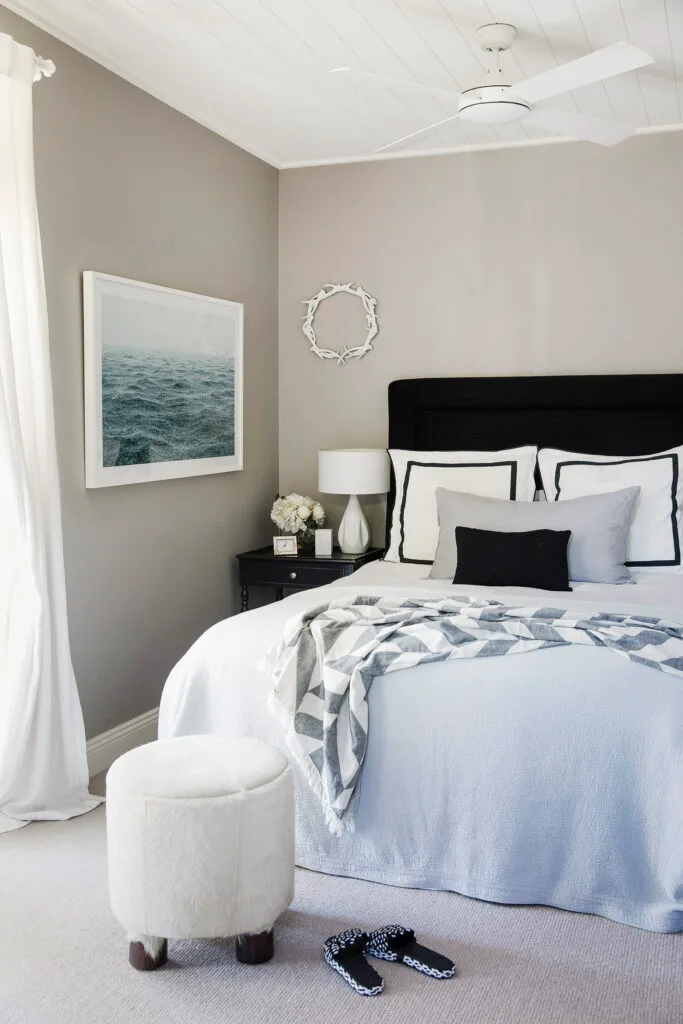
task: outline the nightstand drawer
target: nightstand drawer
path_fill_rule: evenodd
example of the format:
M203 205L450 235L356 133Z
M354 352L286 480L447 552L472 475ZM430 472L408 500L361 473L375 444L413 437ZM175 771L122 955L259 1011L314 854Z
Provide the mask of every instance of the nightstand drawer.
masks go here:
M252 585L271 585L309 588L320 586L333 582L345 574L339 564L322 565L302 564L293 557L290 563L286 556L282 556L282 561L271 560L262 562L254 561L249 564L247 572L240 563L240 582Z
M362 566L383 556L383 549L373 548L359 554L344 554L337 549L328 557L317 557L303 553L295 556L275 556L271 546L240 553L236 556L239 563L239 580L241 591L241 611L247 611L249 604L249 586L274 586L278 600L282 599L287 591L315 588L332 583L352 573Z

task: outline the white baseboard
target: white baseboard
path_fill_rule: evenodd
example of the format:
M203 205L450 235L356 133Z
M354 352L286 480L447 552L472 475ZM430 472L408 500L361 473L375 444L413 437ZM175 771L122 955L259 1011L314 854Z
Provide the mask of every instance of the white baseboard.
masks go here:
M154 708L138 716L94 737L87 742L87 755L89 774L91 778L95 775L107 770L120 755L140 745L156 739L159 708Z

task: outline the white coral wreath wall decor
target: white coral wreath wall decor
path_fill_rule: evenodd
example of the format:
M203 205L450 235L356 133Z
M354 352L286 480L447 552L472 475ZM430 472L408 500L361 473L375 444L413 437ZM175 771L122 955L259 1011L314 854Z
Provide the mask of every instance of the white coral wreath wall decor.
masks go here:
M303 300L307 307L307 312L303 320L303 333L310 343L312 352L322 359L335 359L338 365L344 365L349 359L356 358L360 359L372 349L372 342L380 330L376 313L377 300L366 292L361 286L354 287L353 282L345 284L325 284L318 293L308 300ZM318 345L314 328L314 320L318 307L323 300L337 293L346 293L357 296L363 304L367 329L366 339L363 345L351 348L346 346L341 350L322 348Z

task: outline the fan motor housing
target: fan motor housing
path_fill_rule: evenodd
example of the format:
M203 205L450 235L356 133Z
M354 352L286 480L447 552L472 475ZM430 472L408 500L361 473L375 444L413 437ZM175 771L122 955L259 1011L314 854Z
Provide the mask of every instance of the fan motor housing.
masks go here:
M504 23L491 23L481 26L477 31L477 40L480 47L487 52L492 53L499 53L503 52L511 47L516 37L516 28L510 24Z
M461 94L459 105L459 114L461 118L468 121L489 124L510 122L522 119L532 109L529 103L514 95L509 86L505 85L485 85L466 90Z

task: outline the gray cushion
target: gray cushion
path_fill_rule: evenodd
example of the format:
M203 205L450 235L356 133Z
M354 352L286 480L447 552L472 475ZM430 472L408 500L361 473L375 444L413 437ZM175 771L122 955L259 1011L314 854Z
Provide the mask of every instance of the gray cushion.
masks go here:
M632 577L625 565L630 522L640 487L631 487L617 491L555 502L515 501L484 497L438 488L436 492L439 526L439 540L430 578L452 579L455 573L457 558L455 531L456 526L502 531L528 531L541 529L572 530L568 551L570 580L614 584L631 582Z

